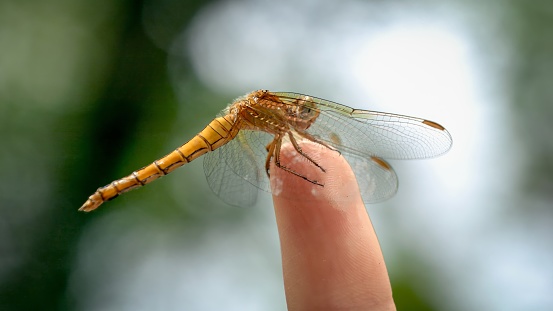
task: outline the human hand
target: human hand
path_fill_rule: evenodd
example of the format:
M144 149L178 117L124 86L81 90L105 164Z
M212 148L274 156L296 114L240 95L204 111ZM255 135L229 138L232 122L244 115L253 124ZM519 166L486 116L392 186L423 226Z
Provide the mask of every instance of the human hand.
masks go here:
M361 198L355 177L346 161L339 153L312 143L303 143L301 146L304 152L312 157L326 172L321 171L298 154L290 144L283 145L281 152L281 163L290 165L295 171L308 172L309 178L322 183L324 187L313 184L271 165L271 181L275 211L281 246L284 282L288 310L395 310L390 283L382 253L371 222Z

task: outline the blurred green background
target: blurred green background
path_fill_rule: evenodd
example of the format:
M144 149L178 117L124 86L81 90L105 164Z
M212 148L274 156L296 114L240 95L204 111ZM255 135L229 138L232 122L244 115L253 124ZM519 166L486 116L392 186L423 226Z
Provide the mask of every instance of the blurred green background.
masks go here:
M209 191L199 160L160 180L111 202L92 214L78 213L77 209L94 190L160 157L196 134L232 99L255 89L302 92L356 107L417 116L434 120L449 128L455 142L452 150L445 156L427 161L392 162L401 180L398 195L390 201L368 207L384 251L398 310L553 310L553 26L553 2L545 0L463 1L272 1L254 0L210 1L68 1L0 1L0 180L0 310L285 310L277 232L269 195L260 193L259 205L250 209L227 207Z

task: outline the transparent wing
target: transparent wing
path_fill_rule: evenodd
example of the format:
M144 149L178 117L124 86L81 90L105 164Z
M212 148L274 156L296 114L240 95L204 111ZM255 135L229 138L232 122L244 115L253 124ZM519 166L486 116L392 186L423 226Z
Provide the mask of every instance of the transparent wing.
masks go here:
M253 131L241 131L237 137L226 145L221 147L213 152L206 154L204 165L208 183L214 192L224 201L231 205L240 206L249 206L254 205L258 189L270 192L270 185L265 170L265 161L267 153L265 147L272 139L271 135L263 132ZM367 157L359 156L353 153L342 153L354 171L364 203L375 203L388 199L396 193L398 186L397 176L391 166L383 160L375 157ZM300 172L307 175L309 172ZM300 200L303 198L295 198Z
M438 124L429 120L394 114L355 109L323 99L309 96L309 100L305 100L305 95L294 93L278 92L274 95L279 96L282 101L291 105L298 105L298 99L310 105L309 109L315 107L320 113L313 124L307 129L307 133L343 152L355 154L362 156L373 156L391 159L407 159L426 158L440 155L449 150L452 144L451 136L445 128Z
M264 170L264 163L266 156L265 146L272 140L272 136L266 133L253 131L241 130L237 137L225 145L212 152L207 153L204 157L204 169L207 181L212 190L224 201L230 205L239 206L250 206L255 203L257 196L258 188L266 191L270 191L269 181Z
M372 157L368 158L346 153L344 156L351 167L356 177L361 194L364 203L374 203L383 201L393 196L397 192L398 186L398 181L396 173L389 164L380 158Z

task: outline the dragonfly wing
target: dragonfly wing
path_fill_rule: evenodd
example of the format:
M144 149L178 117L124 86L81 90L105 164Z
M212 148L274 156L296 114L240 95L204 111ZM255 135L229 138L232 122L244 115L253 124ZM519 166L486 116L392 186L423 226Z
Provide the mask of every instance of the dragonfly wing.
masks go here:
M364 157L349 153L344 153L343 155L346 159L354 172L357 180L362 197L364 203L375 203L383 201L393 196L397 192L398 184L397 175L391 166L385 161L376 157Z
M212 152L206 154L204 161L204 168L207 180L211 188L222 200L231 205L238 206L252 206L256 201L258 189L269 191L269 185L268 180L264 171L264 161L266 154L264 142L271 142L271 136L266 133L242 130L235 138L225 145Z
M264 191L270 192L270 185L269 180L265 171L265 163L267 156L266 146L273 140L274 136L262 131L242 130L240 132L234 140L234 144L239 144L240 148L233 148L233 153L225 156L228 165L233 167L236 174L254 186ZM246 161L253 167L255 167L255 174L246 170L240 168ZM239 149L242 151L239 155L236 151L240 150Z
M452 139L447 130L437 123L428 120L412 117L394 114L355 109L337 103L309 96L309 100L305 100L305 95L293 93L275 93L285 102L292 104L298 104L297 98L302 98L302 102L309 104L312 110L314 106L320 113L313 124L307 129L308 133L344 152L349 152L367 156L374 156L392 159L407 159L426 158L440 155L449 150L452 144Z

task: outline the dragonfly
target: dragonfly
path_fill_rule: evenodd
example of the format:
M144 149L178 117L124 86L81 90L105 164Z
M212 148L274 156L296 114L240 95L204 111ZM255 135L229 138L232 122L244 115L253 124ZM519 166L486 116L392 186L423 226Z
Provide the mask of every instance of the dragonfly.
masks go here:
M259 188L270 192L269 174L271 165L316 186L324 187L323 183L309 177L308 172L299 171L280 161L281 147L289 142L300 157L304 158L314 169L325 170L313 157L302 150L301 144L307 141L335 151L345 157L354 172L365 203L374 203L388 199L397 192L398 184L397 176L391 165L384 159L420 159L438 156L448 151L452 144L451 134L441 125L429 120L396 114L356 109L320 98L297 93L257 90L236 99L202 130L189 141L163 157L121 179L116 180L96 190L78 210L87 212L94 210L103 203L131 190L141 187L204 155L204 169L208 184L218 197L230 205L245 206L254 205Z

